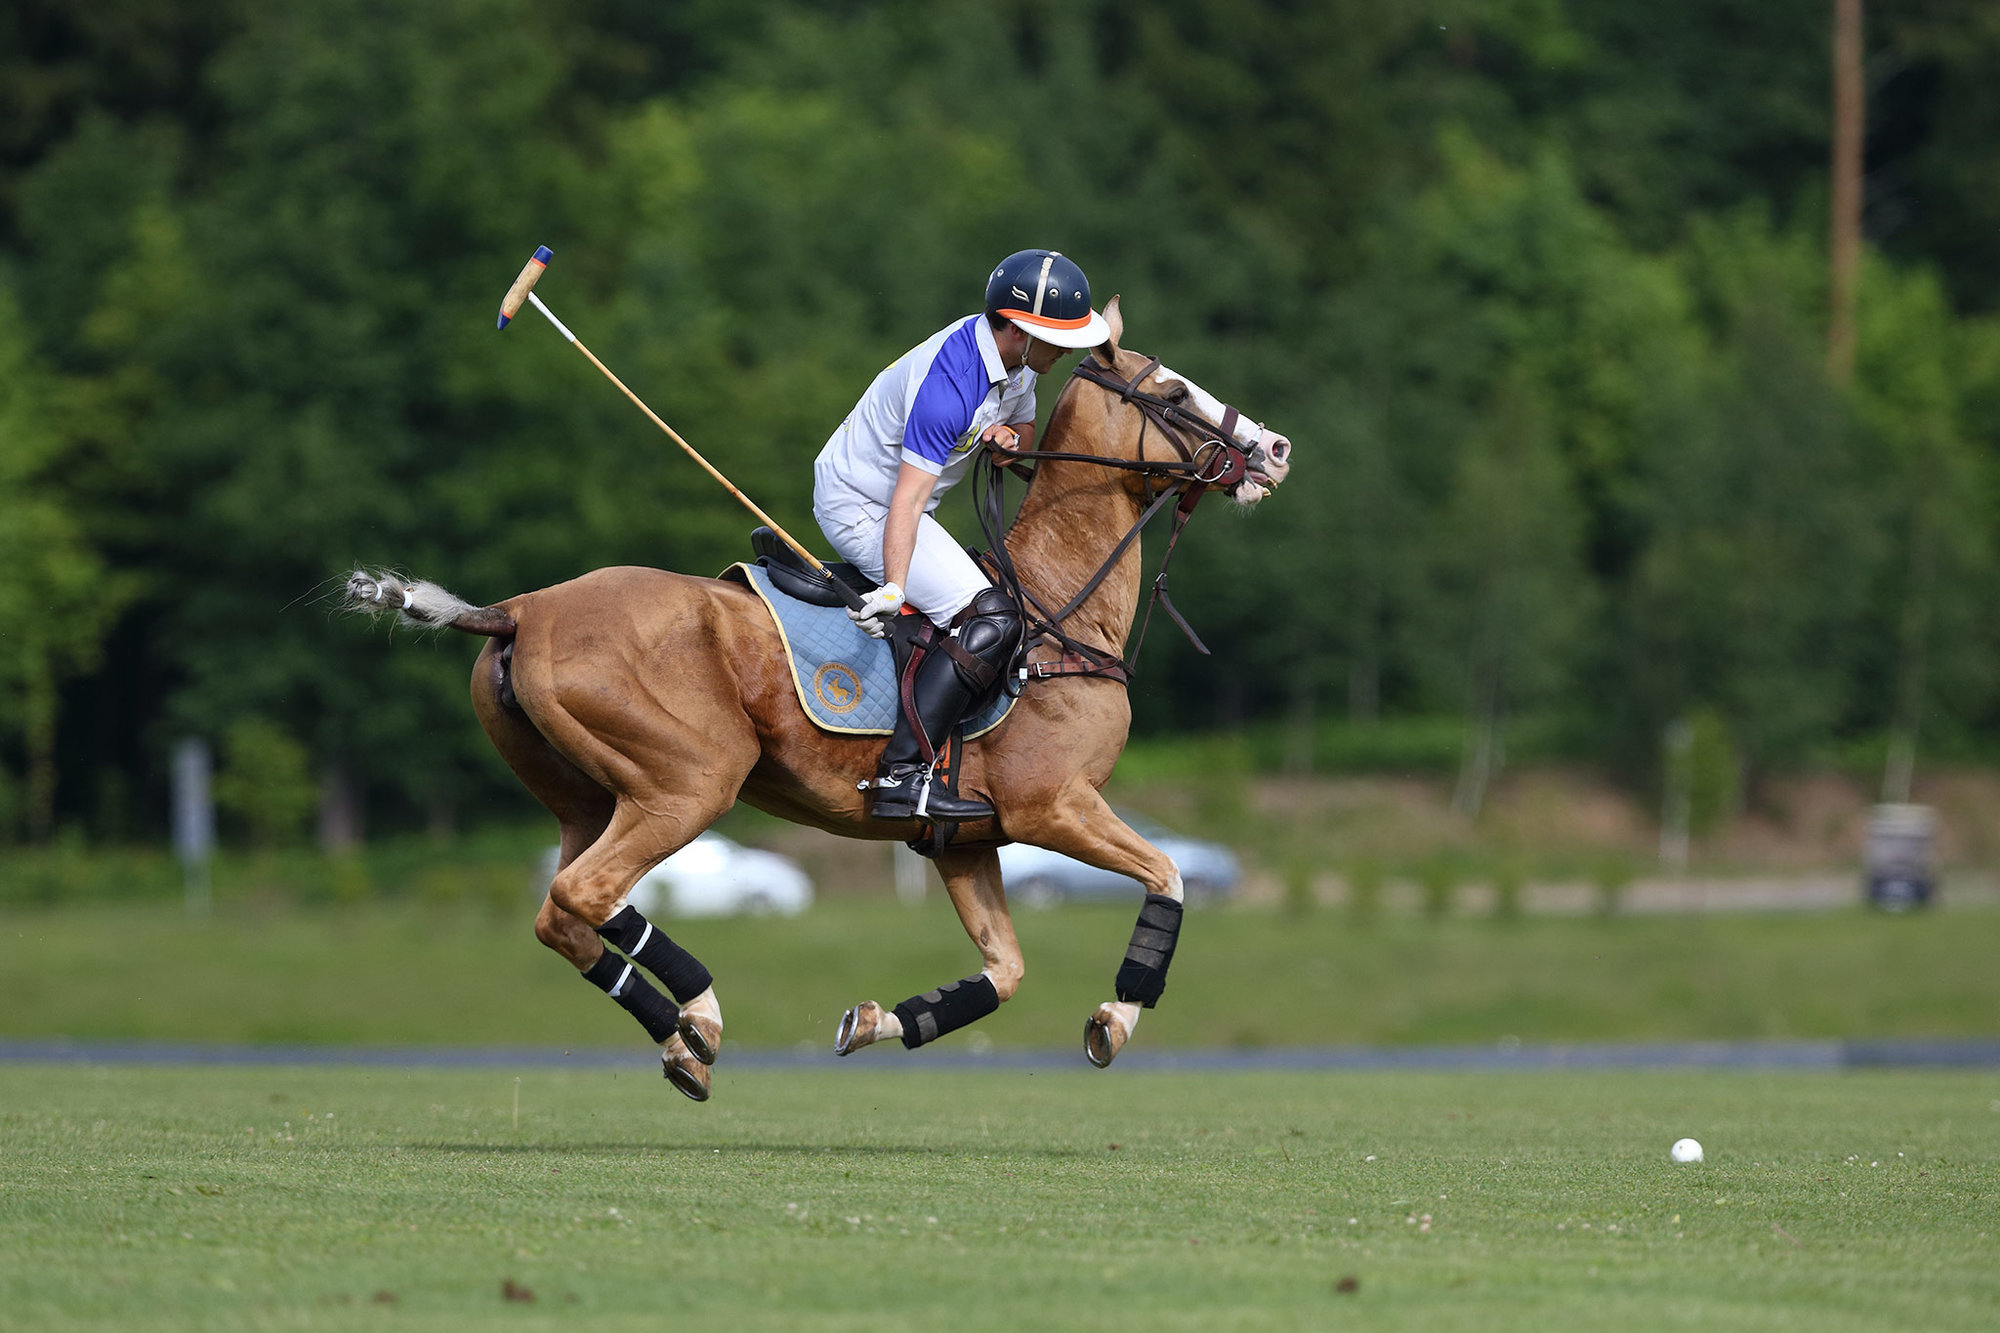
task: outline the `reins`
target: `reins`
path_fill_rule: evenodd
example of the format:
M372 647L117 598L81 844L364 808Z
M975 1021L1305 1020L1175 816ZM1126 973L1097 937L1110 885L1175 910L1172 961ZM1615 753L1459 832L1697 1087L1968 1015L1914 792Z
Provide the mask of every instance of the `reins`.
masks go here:
M1137 387L1161 365L1155 356L1128 381L1088 356L1071 374L1115 394L1142 414L1135 459L1015 448L988 442L985 470L975 473L975 503L989 544L995 580L1029 612L1028 634L1050 637L1064 650L1059 660L1022 666L1018 681L1065 676L1104 676L1127 682L1134 675L1155 602L1161 604L1198 652L1211 653L1167 593L1167 572L1175 547L1198 501L1211 487L1233 485L1246 475L1250 454L1232 438L1238 410L1227 406L1220 426L1164 397L1142 391ZM1097 570L1060 610L1052 612L1023 587L1004 542L1004 469L1031 470L1044 461L1072 461L1139 473L1147 479L1149 503ZM1129 660L1072 638L1060 627L1098 588L1148 524L1178 496L1171 531L1142 624ZM1144 456L1147 424L1156 427L1181 456L1179 461L1148 461ZM1154 478L1169 482L1155 496L1150 488Z

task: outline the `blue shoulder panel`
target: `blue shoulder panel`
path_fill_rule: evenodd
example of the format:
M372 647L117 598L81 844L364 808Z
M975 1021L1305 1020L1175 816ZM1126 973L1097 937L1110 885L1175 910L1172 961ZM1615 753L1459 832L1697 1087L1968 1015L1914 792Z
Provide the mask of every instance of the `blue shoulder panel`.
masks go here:
M950 458L991 386L976 340L975 317L966 321L942 344L917 393L907 419L903 447L911 453L942 467Z

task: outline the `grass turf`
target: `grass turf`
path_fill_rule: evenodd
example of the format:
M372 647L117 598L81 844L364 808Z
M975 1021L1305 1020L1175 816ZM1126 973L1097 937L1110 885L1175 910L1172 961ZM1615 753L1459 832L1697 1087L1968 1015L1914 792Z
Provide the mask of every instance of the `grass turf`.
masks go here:
M1889 917L1858 910L1816 914L1483 919L1384 917L1362 923L1346 913L1220 908L1189 913L1167 996L1137 1036L1148 1048L1470 1042L1516 1037L1526 1042L1994 1035L2000 1007L2000 911L1968 910ZM0 1035L204 1041L645 1046L637 1027L532 937L531 911L374 904L322 909L234 910L191 924L172 906L130 904L0 911ZM829 1045L841 1010L866 997L889 1004L977 970L978 959L949 907L936 895L922 907L831 901L796 919L666 922L715 972L732 1044L767 1048ZM1029 974L1018 996L961 1040L1011 1049L1077 1049L1083 1018L1105 998L1132 926L1133 908L1113 905L1016 914Z
M921 1057L885 1050L829 1072L719 1072L716 1103L685 1104L652 1074L521 1072L493 1071L0 1066L0 1328L725 1328L729 1329L1422 1328L1986 1329L2000 1317L2000 1078L1990 1074L1169 1075L1113 1071L1000 1075L922 1070ZM1686 1133L1706 1142L1705 1165L1671 1166L1666 1146Z

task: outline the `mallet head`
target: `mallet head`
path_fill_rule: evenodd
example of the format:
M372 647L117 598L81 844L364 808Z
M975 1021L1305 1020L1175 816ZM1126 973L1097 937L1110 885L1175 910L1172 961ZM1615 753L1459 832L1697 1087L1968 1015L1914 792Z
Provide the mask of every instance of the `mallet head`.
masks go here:
M517 313L553 256L552 250L546 246L538 246L508 291L501 306L496 327L503 330Z

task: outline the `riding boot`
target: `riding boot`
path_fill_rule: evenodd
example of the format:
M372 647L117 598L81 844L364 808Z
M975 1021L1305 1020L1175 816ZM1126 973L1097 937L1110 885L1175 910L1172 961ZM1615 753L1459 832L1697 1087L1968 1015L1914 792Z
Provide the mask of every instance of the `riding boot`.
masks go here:
M906 710L899 710L896 726L884 751L872 787L871 816L884 819L919 818L919 804L923 805L922 817L937 822L968 822L991 817L995 811L984 803L952 795L932 785L927 801L923 798L930 779L918 737ZM940 748L974 701L975 691L963 681L947 653L935 649L917 667L912 692L921 726L935 748Z
M991 806L934 789L924 755L943 749L954 727L996 683L1019 647L1023 630L1020 609L1010 596L992 587L976 595L954 622L957 628L956 654L941 643L927 648L909 688L914 709L899 708L897 722L872 783L871 815L883 819L924 818L937 822L968 822L993 816Z

